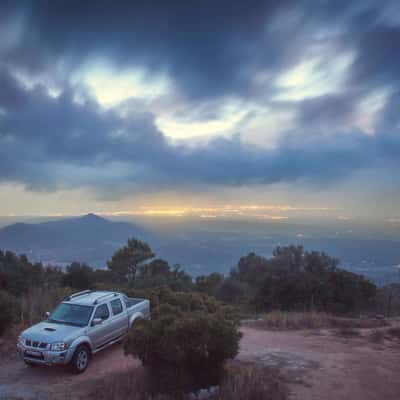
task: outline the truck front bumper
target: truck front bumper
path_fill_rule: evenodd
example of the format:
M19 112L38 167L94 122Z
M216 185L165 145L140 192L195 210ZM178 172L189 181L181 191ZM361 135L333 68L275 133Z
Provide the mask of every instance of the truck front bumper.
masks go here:
M17 351L21 358L25 361L32 363L46 365L64 365L69 363L73 355L74 349L70 348L68 350L60 351L42 350L29 348L19 343L17 345Z

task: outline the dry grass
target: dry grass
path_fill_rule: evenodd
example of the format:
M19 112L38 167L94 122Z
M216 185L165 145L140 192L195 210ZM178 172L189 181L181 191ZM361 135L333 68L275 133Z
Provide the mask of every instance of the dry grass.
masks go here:
M21 314L20 318L22 327L36 323L44 318L45 312L53 310L57 304L71 292L71 289L67 288L55 288L46 290L38 288L33 288L30 292L22 297L20 301L21 303Z
M288 390L277 370L263 366L253 365L247 365L239 364L228 369L229 372L227 377L221 385L219 392L216 396L211 399L215 400L284 400L288 398Z
M19 318L19 322L8 327L0 339L0 357L3 359L11 359L16 357L15 347L17 338L21 331L25 329L29 326L42 320L45 318L45 312L53 310L60 301L69 294L71 290L66 288L58 288L46 290L35 288L30 293L19 299L21 312Z
M181 396L183 400L194 400L198 399L219 400L286 400L288 397L288 390L277 372L269 368L260 366L248 365L236 362L231 362L227 369L227 373L226 377L218 388L214 387L208 391L204 390L196 394L193 393ZM146 392L146 372L142 369L136 371L112 376L95 384L89 396L84 399L109 400L118 400L122 399L137 400L173 400L177 398L161 394L152 396Z
M89 397L83 397L95 400L115 400L119 399L142 400L151 400L150 396L146 394L145 377L144 370L142 368L120 374L115 374L94 383Z
M335 328L364 329L373 329L385 327L389 326L389 323L385 319L367 318L349 318L330 316L329 321L330 327Z
M264 315L260 320L247 320L244 324L251 327L269 330L288 330L311 329L322 329L326 328L339 329L353 329L376 328L387 326L388 324L385 320L369 318L346 318L333 316L325 313L313 312L286 312L276 311Z
M13 326L6 330L6 331L0 339L0 359L2 362L7 361L13 359L17 357L16 348L16 342L19 330L16 326Z
M321 328L327 325L327 315L322 313L310 312L285 312L275 311L264 315L261 319L254 321L249 321L245 323L254 327L268 329L286 330L307 329L316 329Z

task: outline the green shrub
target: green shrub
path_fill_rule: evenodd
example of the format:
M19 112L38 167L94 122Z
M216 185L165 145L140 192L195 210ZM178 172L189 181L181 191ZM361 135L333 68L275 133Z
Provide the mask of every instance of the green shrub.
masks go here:
M229 303L238 304L243 303L248 298L251 291L251 287L248 283L244 281L240 281L231 277L224 280L216 294L216 297L221 300Z
M56 268L48 266L49 267L45 267L40 263L31 264L25 255L21 255L19 256L10 251L2 252L0 249L0 289L11 293L16 296L20 296L25 294L33 287L41 287L46 288L58 285L61 278L62 272Z
M182 311L190 312L191 311L202 311L212 313L219 311L222 311L227 314L229 318L233 318L233 308L225 305L211 297L203 293L191 292L176 292L164 286L150 289L133 289L123 290L129 297L141 297L149 299L153 309L163 304L167 304L172 305L178 308Z
M170 303L165 302L154 309L151 320L143 320L136 323L127 337L124 344L125 353L138 357L149 372L151 378L150 386L154 392L167 392L182 393L218 383L221 378L224 363L227 359L235 357L239 348L239 342L241 335L238 329L238 322L217 302L207 296L189 293L172 293L164 292L164 296L168 294Z
M66 267L66 271L63 276L61 281L62 285L78 290L83 290L94 287L94 273L93 269L84 263L73 262L73 263Z
M7 328L13 323L19 320L20 314L20 306L16 298L12 295L4 291L0 291L0 335L2 335Z
M270 311L274 310L293 311L299 311L310 310L344 314L369 308L373 304L377 289L374 284L362 276L337 268L338 261L324 253L305 251L302 246L276 247L271 258L265 258L251 253L247 256L240 259L238 266L231 271L230 277L231 281L226 294L223 299L227 301L236 302L240 294L238 283L249 285L251 301L258 311ZM229 280L226 280L222 287L226 284Z

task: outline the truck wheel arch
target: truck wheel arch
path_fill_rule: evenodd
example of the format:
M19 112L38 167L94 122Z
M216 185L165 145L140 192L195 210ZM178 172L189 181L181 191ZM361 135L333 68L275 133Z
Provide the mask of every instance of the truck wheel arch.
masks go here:
M82 345L83 346L87 347L88 351L91 356L93 352L93 348L89 338L87 337L80 338L77 338L71 345L70 347L75 349Z
M89 355L92 356L92 350L91 346L89 342L83 341L85 342L78 343L80 344L76 347L82 346L86 347L89 352Z
M129 328L131 328L135 322L136 321L140 319L143 319L144 317L144 315L140 312L133 314L130 318L129 324Z

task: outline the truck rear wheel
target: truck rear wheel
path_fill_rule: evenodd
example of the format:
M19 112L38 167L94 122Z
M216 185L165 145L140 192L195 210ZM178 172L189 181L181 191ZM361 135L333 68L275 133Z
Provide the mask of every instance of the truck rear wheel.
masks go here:
M72 370L72 372L79 374L79 373L83 373L87 368L89 364L90 356L90 352L87 346L83 345L79 345L74 354L70 363L70 366Z

